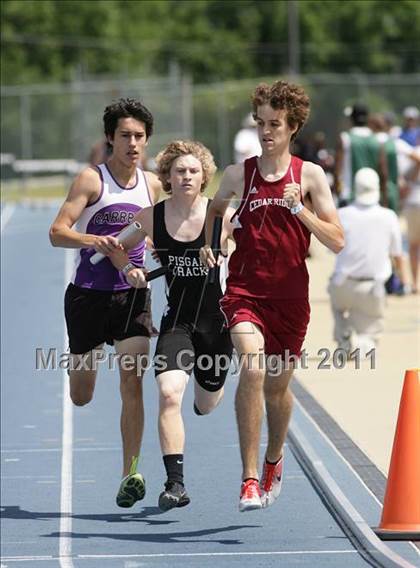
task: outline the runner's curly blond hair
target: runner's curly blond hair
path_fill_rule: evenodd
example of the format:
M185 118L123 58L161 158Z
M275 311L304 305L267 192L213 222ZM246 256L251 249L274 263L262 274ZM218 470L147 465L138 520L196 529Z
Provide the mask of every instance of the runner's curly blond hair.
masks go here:
M157 173L162 183L163 189L168 194L172 193L172 189L169 181L170 171L173 163L178 157L182 156L191 155L198 159L201 163L203 172L203 180L201 190L203 192L209 183L217 168L214 162L214 158L209 149L199 142L187 140L176 140L169 143L156 157L157 169Z

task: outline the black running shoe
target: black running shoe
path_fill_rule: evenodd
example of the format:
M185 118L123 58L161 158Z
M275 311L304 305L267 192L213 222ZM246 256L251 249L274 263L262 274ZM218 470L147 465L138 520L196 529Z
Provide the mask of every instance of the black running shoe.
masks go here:
M160 511L167 511L173 508L178 507L184 507L190 503L190 499L187 493L183 484L176 482L170 481L165 482L165 490L160 494L158 504Z
M200 411L194 401L193 407L194 413L199 416L202 416L203 415Z

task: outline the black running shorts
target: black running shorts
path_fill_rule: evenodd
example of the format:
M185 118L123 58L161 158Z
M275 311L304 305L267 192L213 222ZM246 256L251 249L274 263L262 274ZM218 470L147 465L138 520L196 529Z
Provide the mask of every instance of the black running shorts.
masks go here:
M195 379L201 387L208 391L213 392L223 387L230 364L233 349L229 333L224 324L224 318L219 314L211 314L209 315L201 315L199 320L195 325L188 322L174 322L172 317L163 317L154 359L155 371L156 376L164 372L174 370L183 370L190 374L194 372Z
M149 338L151 334L151 295L149 289L132 289L115 292L86 289L69 284L65 294L65 316L69 340L70 352L74 354L83 354L88 352L104 342L113 345L114 340L122 340L132 337L140 336Z

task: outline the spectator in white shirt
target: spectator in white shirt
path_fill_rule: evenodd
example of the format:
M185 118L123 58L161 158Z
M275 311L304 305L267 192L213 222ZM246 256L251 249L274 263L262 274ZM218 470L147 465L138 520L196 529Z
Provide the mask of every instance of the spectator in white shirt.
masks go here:
M349 356L354 349L359 349L362 357L375 347L382 331L385 307L385 282L392 273L392 259L403 283L402 264L402 239L398 218L395 212L379 205L380 193L380 183L378 174L372 168L362 168L355 175L355 200L353 204L338 210L340 220L344 229L346 246L337 256L335 268L328 288L334 319L334 337L339 347L344 349Z
M242 122L242 128L236 135L234 141L235 163L242 163L247 159L254 156L260 156L262 151L256 128L256 122L253 117L252 113L249 113Z

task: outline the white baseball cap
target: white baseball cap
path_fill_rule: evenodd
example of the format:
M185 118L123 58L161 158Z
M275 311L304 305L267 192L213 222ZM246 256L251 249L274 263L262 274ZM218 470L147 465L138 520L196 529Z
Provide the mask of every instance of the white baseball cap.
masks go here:
M415 119L419 118L420 113L418 108L414 106L408 106L410 107L406 107L403 111L403 114L404 118L409 119Z
M362 205L369 206L378 204L380 199L380 183L379 176L374 169L365 167L357 171L354 181L355 185L355 202Z

